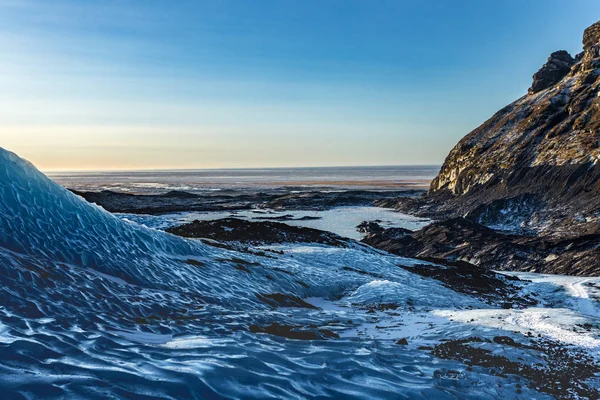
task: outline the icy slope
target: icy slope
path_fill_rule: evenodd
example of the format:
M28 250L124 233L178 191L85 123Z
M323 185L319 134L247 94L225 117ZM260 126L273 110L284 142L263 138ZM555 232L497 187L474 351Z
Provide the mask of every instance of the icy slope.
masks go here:
M39 259L44 259L93 270L147 288L199 293L204 297L217 296L214 300L223 304L229 298L241 303L251 298L248 294L258 287L267 291L302 288L280 272L270 271L271 275L282 276L277 287L265 277L267 273L248 274L239 268L239 264L223 251L218 251L196 242L187 241L171 235L147 229L134 224L128 224L95 206L88 204L42 175L30 164L3 149L0 153L0 195L2 199L0 206L0 246L12 251ZM208 264L208 268L201 268L185 263L189 257ZM215 262L220 256L221 262Z
M355 285L357 278L326 269L306 274L305 269L292 259L280 261L266 258L258 260L253 257L228 252L120 220L109 213L84 201L45 177L29 163L4 150L0 150L0 247L40 260L48 260L94 271L146 288L198 294L222 304L234 299L236 303L259 303L252 294L262 292L292 291L299 294L306 290L290 273L304 274L302 278L312 289L312 294L326 296L332 292L339 292ZM385 267L398 279L409 275L390 264ZM185 262L191 258L206 265L202 268ZM246 273L248 264L256 272Z

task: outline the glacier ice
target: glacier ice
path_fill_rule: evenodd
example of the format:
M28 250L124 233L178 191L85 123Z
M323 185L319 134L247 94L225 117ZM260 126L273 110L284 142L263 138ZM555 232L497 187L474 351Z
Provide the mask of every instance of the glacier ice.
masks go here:
M218 303L236 307L264 306L253 294L265 292L290 292L316 296L328 296L354 287L357 282L367 283L367 279L336 270L321 257L310 261L313 267L308 271L301 262L290 257L282 257L276 260L234 253L214 248L197 241L192 241L123 221L100 208L86 202L44 176L29 163L6 151L0 153L0 193L3 200L0 206L0 236L3 248L41 260L49 260L101 273L147 289L199 294ZM393 261L371 264L374 272L386 272L398 279L407 278L410 274L397 268ZM330 251L344 253L335 257L341 262L347 258L380 258L366 252L345 253L336 249L322 249L320 253ZM250 274L236 267L240 263L257 264ZM184 261L194 259L205 262L207 268L199 268ZM303 280L311 288L306 290L297 280ZM448 294L453 294L449 289L439 287Z
M228 398L285 398L322 397L368 398L516 398L523 396L548 397L523 387L517 396L515 379L465 371L463 365L416 350L419 334L431 341L476 334L489 335L504 331L490 316L498 311L472 297L455 292L436 281L410 273L397 265L413 265L416 261L388 255L359 244L342 249L318 245L283 245L273 247L285 253L262 256L225 250L124 221L82 199L48 179L32 165L0 147L0 384L4 398ZM275 324L336 331L341 338L306 342L250 332L249 326ZM303 297L318 305L320 309L272 308L258 294L280 293ZM435 377L438 370L462 370L469 378L464 383ZM372 304L399 303L397 313L369 312ZM409 335L409 347L395 345L398 335ZM465 317L480 315L478 324L469 324ZM512 318L511 323L518 325L524 318ZM530 317L526 328L536 330ZM553 282L534 282L538 288Z

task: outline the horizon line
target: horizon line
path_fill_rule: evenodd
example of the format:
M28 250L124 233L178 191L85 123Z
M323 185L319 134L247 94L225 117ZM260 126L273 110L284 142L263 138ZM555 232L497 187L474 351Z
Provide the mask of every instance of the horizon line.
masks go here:
M386 164L382 165L339 165L325 166L321 165L313 166L298 166L276 167L221 167L199 168L145 168L135 169L131 168L117 169L54 169L48 168L44 169L40 168L40 171L46 174L71 173L90 173L141 172L172 172L197 171L244 170L268 170L301 169L316 169L339 168L378 168L401 167L434 167L441 168L442 164Z

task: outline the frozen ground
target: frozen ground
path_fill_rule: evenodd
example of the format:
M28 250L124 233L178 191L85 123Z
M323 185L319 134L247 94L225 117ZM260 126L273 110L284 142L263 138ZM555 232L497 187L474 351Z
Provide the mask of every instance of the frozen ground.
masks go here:
M251 221L272 220L280 217L289 216L289 218L280 221L290 225L306 227L329 231L344 237L360 240L364 235L357 231L357 226L363 221L381 221L380 225L386 228L393 227L400 227L412 230L417 230L431 222L426 219L415 217L388 209L378 207L360 206L351 206L349 207L339 207L322 211L294 211L256 210L229 212L187 212L159 215L127 214L118 214L121 218L141 224L151 228L162 229L191 222L195 220L210 220L233 217Z
M596 294L600 280L530 275L531 282L519 282L523 294L532 293L540 302L539 308L497 309L469 295L458 293L434 280L420 276L398 266L410 267L423 261L400 258L357 244L343 249L317 245L279 245L263 256L224 250L128 222L87 203L51 181L15 155L0 149L0 384L3 399L50 398L261 398L371 398L500 399L593 398L598 381L594 359L599 355L600 334ZM539 342L557 350L566 369L557 379L548 369L557 362L557 355L543 350ZM470 353L450 352L445 346L457 342L459 351L465 350L461 340L470 340ZM517 370L503 370L498 360L513 368L513 363L529 366L520 376ZM279 307L264 300L266 295L284 299ZM475 363L474 357L484 358L488 364ZM552 382L536 382L547 375ZM304 299L311 307L295 299Z

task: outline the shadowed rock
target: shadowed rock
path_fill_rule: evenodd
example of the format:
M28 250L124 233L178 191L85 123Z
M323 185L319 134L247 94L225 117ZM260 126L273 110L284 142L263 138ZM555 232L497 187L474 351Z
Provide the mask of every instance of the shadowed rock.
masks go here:
M529 343L519 343L508 337L495 337L493 341L476 337L471 337L463 339L447 341L437 345L432 349L432 354L440 358L456 360L467 365L469 370L475 367L487 368L493 375L504 376L511 375L520 377L524 379L523 383L531 388L540 392L549 394L559 399L596 399L600 397L600 392L591 379L600 371L600 367L594 358L582 351L568 348L560 343L549 340L533 340ZM534 356L539 362L527 362L523 360ZM513 353L512 357L506 355ZM518 383L517 388L522 387Z
M301 340L323 340L335 338L339 338L339 335L332 331L327 329L321 329L309 327L308 328L296 326L278 324L274 323L270 325L262 327L257 325L250 325L250 331L254 333L265 333L290 339Z
M549 56L547 63L543 65L541 69L533 75L533 81L532 85L529 89L528 93L533 94L550 87L557 83L568 74L571 68L577 61L565 50L561 50L553 53Z
M252 222L234 218L226 218L212 221L202 221L196 220L191 223L167 229L168 232L181 236L193 238L203 238L226 242L238 242L258 245L263 244L288 243L317 243L340 247L347 246L348 240L332 233L310 228L292 226L277 222L266 221Z
M583 53L574 59L565 51L554 52L536 75L529 93L500 110L484 123L464 137L449 153L438 175L432 182L428 194L418 198L400 198L395 201L381 200L376 204L439 220L466 217L473 222L487 225L503 232L496 232L455 220L435 224L413 235L406 235L392 239L393 232L384 232L369 241L397 253L467 261L491 268L582 275L597 275L600 271L600 240L596 235L600 230L600 21L586 29L583 38Z
M425 191L411 189L388 191L358 191L354 190L335 192L311 191L300 188L303 192L297 193L289 193L290 188L273 188L255 192L251 191L235 191L231 190L197 194L180 191L172 191L161 194L136 194L116 192L107 190L98 192L84 192L71 190L76 194L91 202L99 205L111 212L146 214L161 214L173 212L194 211L228 211L247 210L261 208L284 210L324 210L340 206L367 206L378 200L421 194ZM271 219L292 220L294 216L271 217L265 216L264 219ZM317 217L306 216L299 219L304 220L316 219Z
M357 227L357 231L361 233L368 234L377 233L381 232L385 229L379 225L379 221L362 221Z
M600 157L600 99L598 95L598 83L600 55L597 51L600 39L600 23L596 23L586 30L584 37L584 53L580 61L573 64L573 59L565 52L554 52L547 65L538 73L531 92L500 110L482 125L463 138L448 155L438 175L432 182L427 199L436 203L437 212L445 211L456 216L462 216L480 206L497 200L529 195L536 196L541 210L563 210L557 216L591 215L600 209ZM545 219L553 219L550 213Z
M372 246L402 256L428 260L433 259L443 263L466 261L489 270L510 270L545 273L596 276L599 269L598 260L600 260L600 232L579 235L567 238L558 238L536 235L523 235L496 231L476 222L463 218L452 218L431 224L415 232L397 232L397 228L387 229L382 232L369 235L362 241Z
M313 305L306 302L300 298L296 296L286 294L278 293L272 294L257 294L257 298L275 308L280 307L292 307L296 308L319 309L319 308Z

